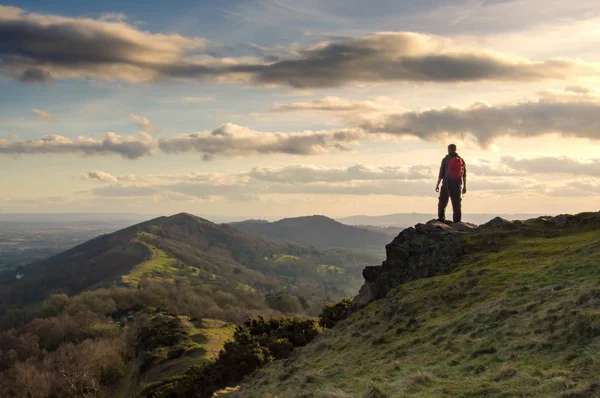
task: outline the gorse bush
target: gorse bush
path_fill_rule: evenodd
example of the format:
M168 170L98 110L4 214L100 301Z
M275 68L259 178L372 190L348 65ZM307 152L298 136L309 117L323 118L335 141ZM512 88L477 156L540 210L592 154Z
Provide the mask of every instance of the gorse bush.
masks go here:
M179 317L165 314L159 314L150 319L149 324L141 329L138 335L136 345L136 355L141 359L140 366L140 371L143 372L158 362L179 357L189 350L201 348L191 339L189 327L185 326ZM203 340L207 340L204 336Z
M316 320L296 317L273 318L267 319L260 316L249 320L236 328L232 341L225 343L223 348L216 360L207 366L200 368L192 368L181 378L170 378L150 387L142 393L142 397L152 398L167 397L211 397L214 392L225 387L237 384L246 376L255 370L275 360L289 357L295 348L303 346L307 344L322 332Z
M320 314L319 315L319 323L322 327L327 328L331 328L340 321L345 319L349 313L352 300L351 298L344 298L338 302L334 303L329 302L324 304Z

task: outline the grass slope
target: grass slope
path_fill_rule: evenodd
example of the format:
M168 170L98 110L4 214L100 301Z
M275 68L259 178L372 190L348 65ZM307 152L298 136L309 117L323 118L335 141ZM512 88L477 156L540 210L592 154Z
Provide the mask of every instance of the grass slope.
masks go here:
M597 225L583 225L560 229L539 219L528 224L525 231L510 225L498 233L463 235L468 242L468 252L453 273L407 283L390 292L387 298L372 303L294 354L293 359L278 362L258 372L237 391L225 394L228 398L323 397L335 398L352 397L600 397L600 230Z

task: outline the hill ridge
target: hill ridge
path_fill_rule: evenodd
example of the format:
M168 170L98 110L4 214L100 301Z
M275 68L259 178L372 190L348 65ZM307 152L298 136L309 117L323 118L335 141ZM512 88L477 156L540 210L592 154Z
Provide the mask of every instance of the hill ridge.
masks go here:
M346 225L324 215L313 215L297 217L286 218L273 222L267 222L260 220L250 220L228 224L235 227L259 234L268 238L295 242L319 248L336 247L353 249L366 248L377 250L389 242L389 235L363 228Z
M339 297L360 283L360 268L367 264L376 262L377 258L369 254L321 250L290 242L277 242L226 224L218 224L187 213L179 213L168 216L161 216L90 240L49 258L0 274L0 316L4 306L34 303L56 293L76 294L86 290L117 285L139 287L141 282L148 279L171 281L193 278L199 283L222 286L227 290L238 286L242 289L264 293L281 291L301 297L311 297L315 303L329 296Z

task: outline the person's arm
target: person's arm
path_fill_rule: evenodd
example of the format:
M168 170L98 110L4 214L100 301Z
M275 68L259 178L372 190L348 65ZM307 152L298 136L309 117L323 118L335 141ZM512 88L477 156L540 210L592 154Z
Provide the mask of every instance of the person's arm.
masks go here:
M439 188L440 184L444 178L445 176L445 163L446 159L444 158L441 163L440 170L438 175L438 179L435 191L438 192L439 192Z
M462 193L465 194L467 193L467 171L466 164L463 159L463 188Z

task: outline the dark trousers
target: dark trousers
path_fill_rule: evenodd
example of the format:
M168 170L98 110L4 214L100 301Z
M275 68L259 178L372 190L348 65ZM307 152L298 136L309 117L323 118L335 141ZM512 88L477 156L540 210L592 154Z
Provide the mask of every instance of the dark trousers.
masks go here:
M462 185L462 181L451 181L444 181L440 191L438 207L438 219L445 220L445 211L449 201L451 199L453 210L453 222L461 222L462 215L461 206L462 196L461 198Z

